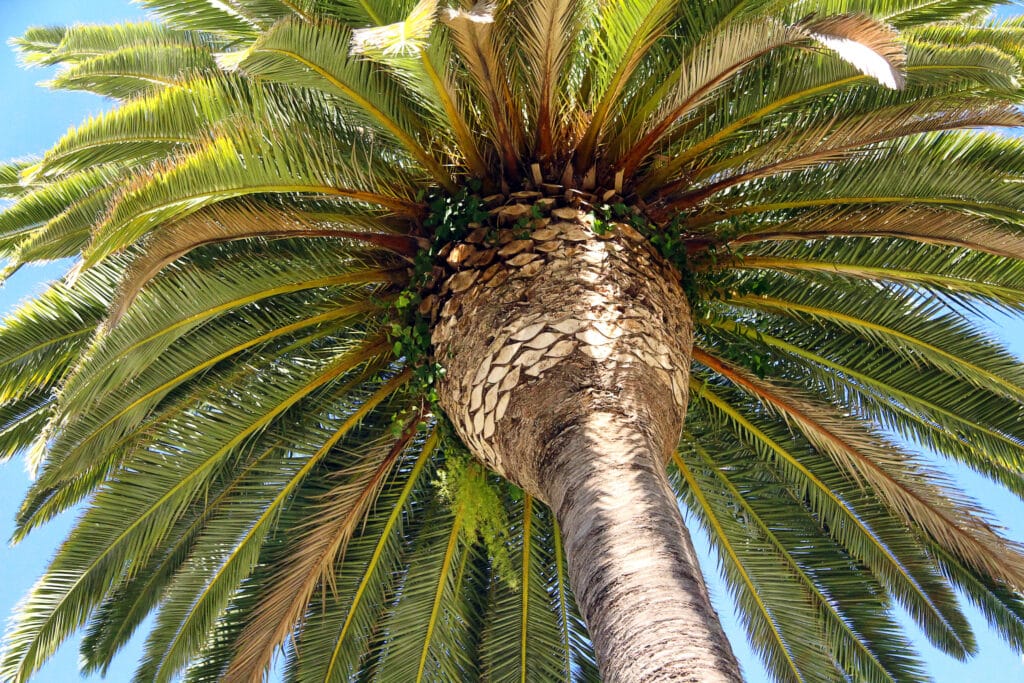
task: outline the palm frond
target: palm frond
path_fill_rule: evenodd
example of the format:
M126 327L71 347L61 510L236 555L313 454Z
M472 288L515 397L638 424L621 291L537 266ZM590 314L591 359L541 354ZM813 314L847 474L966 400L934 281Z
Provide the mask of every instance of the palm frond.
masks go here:
M135 478L108 481L96 496L77 531L59 550L46 577L36 585L8 639L11 646L2 662L3 676L24 681L73 630L82 625L105 593L112 589L122 572L127 571L122 557L150 558L154 545L164 542L173 522L197 496L203 496L204 481L218 468L228 462L235 450L298 402L381 353L386 349L383 339L371 337L364 342L337 349L303 368L295 362L286 381L278 381L271 392L264 392L266 406L258 412L237 414L220 429L195 433L194 417L184 416L188 422L179 422L165 429L173 436L164 443L158 437L149 449L134 451L130 471L148 473L152 485L140 488L131 481ZM215 407L211 417L224 422L223 411ZM153 666L161 666L161 658L149 660ZM164 452L177 455L169 461ZM171 660L172 667L185 663ZM260 382L258 371L252 381Z
M54 283L46 292L21 306L3 320L0 341L0 404L55 388L92 337L108 303L105 295L117 275L120 263L109 268L98 269L82 287L70 288L63 282Z
M905 55L896 32L889 27L864 14L830 16L807 25L807 32L817 41L862 72L887 87L897 89L903 87L905 79L902 71L905 64Z
M565 576L560 576L551 539L555 531L549 511L528 495L512 505L510 517L510 541L515 581L515 586L500 574L492 580L489 598L491 614L481 642L482 675L489 680L530 681L534 680L571 681L574 654L571 633L573 629L568 605L562 605Z
M356 30L352 32L354 53L362 54L392 70L430 118L428 122L436 134L450 129L453 145L473 175L479 178L486 177L486 166L468 124L462 99L446 66L452 59L450 42L438 28L435 20L438 11L436 0L422 0L403 21L393 24Z
M359 120L386 135L391 136L417 160L433 179L452 192L455 186L448 173L433 158L420 138L428 129L402 103L406 97L395 80L371 68L368 63L336 47L351 44L352 34L345 26L328 21L313 23L297 20L283 20L259 38L237 61L238 67L246 73L260 78L323 90L339 97Z
M395 375L375 390L340 422L320 448L306 458L293 457L294 467L273 486L266 472L260 472L260 479L247 486L247 495L224 512L234 520L235 529L225 531L223 523L216 527L217 535L212 533L215 524L199 539L197 556L204 560L200 566L183 566L170 587L146 646L147 655L136 676L138 680L168 681L194 658L216 618L226 607L234 590L255 566L266 538L276 524L282 509L333 449L362 419L408 380L409 373ZM268 663L274 647L288 635L319 578L361 517L398 454L385 449L375 449L377 457L362 458L353 471L350 485L367 496L357 510L350 510L342 503L340 513L351 517L333 540L328 539L327 557L318 562L312 577L297 571L290 572L290 581L300 577L312 579L296 594L289 592L284 595L295 600L292 610L273 621L271 636L279 641L266 644L257 654L268 657L267 661L250 662L250 673L258 676ZM254 630L259 628L261 611L257 609ZM253 486L262 489L263 496L252 494ZM304 545L303 549L316 556L317 550ZM239 669L229 669L228 675L239 674ZM218 555L221 563L209 562Z
M593 112L586 130L576 148L575 159L576 170L583 177L595 161L595 153L600 142L606 123L614 113L614 108L629 80L650 48L668 29L675 12L674 3L667 0L644 0L640 2L628 2L624 0L615 0L601 4L598 24L600 33L595 37L595 50L590 68L591 74L590 98Z
M233 3L212 3L207 0L140 0L140 4L147 9L151 10L167 25L183 30L200 30L233 39L251 40L256 34L258 27L251 17L237 9Z
M325 139L317 146L315 129L307 129L308 136L296 136L296 129L302 130L300 121L283 121L270 128L221 130L206 143L192 147L180 156L142 176L135 186L123 189L103 223L97 227L93 242L84 255L87 268L114 251L133 243L158 224L185 217L204 207L232 198L255 194L275 194L298 193L338 198L387 208L406 215L418 215L419 207L410 197L415 180L399 168L393 167L375 176L365 170L376 165L365 163L374 152L353 141L347 150Z
M464 651L454 639L462 631L454 589L461 583L472 549L463 536L462 509L455 509L448 523L435 525L422 531L410 556L408 568L395 591L403 597L385 615L379 627L383 629L382 649L377 656L380 668L373 677L384 680L422 681L444 676L445 669L456 663L444 654L450 648L458 653Z
M984 390L967 391L962 382L933 368L907 366L896 354L834 329L820 329L774 318L760 318L756 326L722 316L711 323L716 331L701 329L701 343L733 349L729 353L738 358L768 354L771 364L786 371L777 373L829 398L834 405L844 405L853 415L873 422L926 449L954 458L1016 492L1024 491L1020 476L1024 469L1024 435L1020 430L1016 403ZM749 342L738 346L737 336ZM821 345L818 353L809 349ZM766 330L782 335L788 342Z
M481 95L485 104L480 122L484 130L488 131L502 161L504 174L511 181L519 179L519 159L524 142L521 117L509 86L506 65L500 57L493 27L493 3L480 0L470 11L450 9L442 13L442 18L450 30L454 44L469 73L471 84Z
M302 249L291 243L264 254L278 257L281 270L257 273L246 259L234 259L235 268L183 268L172 277L157 282L143 294L130 314L110 333L100 337L87 356L88 362L79 366L62 387L63 400L72 406L87 395L97 411L89 413L68 409L67 420L49 449L47 470L34 484L19 515L19 538L42 520L76 502L120 461L126 443L147 430L151 412L164 399L224 361L269 343L287 345L301 339L328 336L347 320L354 322L383 305L366 301L377 292L371 285L389 281L388 271L346 262L339 248ZM196 390L199 395L226 379L214 374ZM324 277L321 269L325 261L333 263L336 275ZM246 310L244 323L224 314ZM273 313L264 310L268 299L279 305ZM197 284L205 295L198 295L183 284ZM106 454L101 459L89 456L97 451ZM227 319L208 327L220 315Z
M892 515L873 495L851 480L847 474L837 469L829 456L817 452L806 442L794 437L786 426L771 418L767 419L753 407L728 397L729 393L696 379L694 397L715 423L727 425L739 440L771 466L779 479L791 486L833 538L857 561L866 566L888 594L898 600L924 630L932 641L953 654L971 650L962 635L966 630L963 618L958 611L953 593L935 570L921 545L903 533L904 523Z
M974 127L1010 127L1024 124L1024 118L1010 102L988 106L952 107L937 112L926 102L924 107L901 107L894 111L876 110L871 116L844 121L840 124L799 130L799 122L793 122L798 129L761 149L746 149L742 159L728 159L704 169L692 177L666 185L657 193L662 196L669 196L686 186L712 177L715 182L675 195L673 204L680 207L694 205L735 185L768 176L833 163L862 154L869 155L889 140L946 130L958 130Z
M936 133L899 139L843 162L763 178L734 186L719 195L690 221L691 228L701 230L718 221L799 209L861 205L872 206L923 206L969 212L1003 220L1016 220L1021 211L1018 175L1024 155L1019 141L994 134ZM1000 159L998 165L989 164L996 158ZM814 184L808 183L813 174Z
M968 100L1000 94L1012 98L1021 69L1016 61L1000 51L977 45L922 45L911 42L907 44L907 82L902 91L863 87L870 78L843 64L814 53L801 53L787 59L777 57L777 68L787 77L781 78L755 70L741 71L731 89L722 89L708 105L710 111L698 122L677 155L649 174L651 178L640 186L645 190L658 186L696 160L733 141L743 148L746 136L755 135L770 141L779 131L770 124L778 118L778 125L787 126L793 112L805 117L818 111L833 118L838 113L867 113L879 107L914 102L927 97L958 95ZM742 95L752 89L765 92L764 98L749 98ZM820 102L820 108L811 105Z
M176 46L155 48L148 47L126 48L79 62L60 73L48 83L49 87L60 90L85 91L117 99L128 99L152 93L175 85L182 80L212 72L216 66L212 55L206 47Z
M801 291L808 283L804 281L775 282L785 287L770 296L741 295L729 300L735 304L808 320L822 321L854 332L897 353L912 363L927 363L978 388L993 391L1012 400L1019 400L1024 390L1024 381L1017 360L989 339L975 333L956 316L944 314L942 302L930 299L918 300L912 295L891 290L891 296L881 291L869 308L864 307L863 292L825 303L814 289ZM877 292L879 288L866 285Z
M280 458L287 449L282 445L283 435L278 434L276 439L252 454L234 478L226 482L213 494L215 486L211 484L211 493L202 506L192 506L177 522L169 538L174 540L155 552L149 564L137 570L136 577L122 582L110 592L91 618L80 648L85 670L105 674L115 655L127 642L146 616L156 608L175 574L180 569L195 547L199 534L231 497L237 495L242 485L253 480L251 475L273 458ZM301 422L302 427L310 426Z
M74 213L74 207L89 204L89 198L110 185L116 175L116 170L109 169L89 169L41 186L24 188L18 194L15 202L0 212L0 249L5 257L13 256L23 241L31 238L50 224Z
M353 677L361 670L363 659L371 654L369 645L381 610L385 607L394 577L399 575L403 565L403 547L410 534L429 519L436 522L438 511L425 504L431 497L438 438L433 432L420 447L420 451L381 492L378 513L371 516L357 537L350 541L346 554L346 561L336 566L335 575L329 584L321 585L310 604L311 617L297 642L298 656L289 660L290 677L297 681L336 680L340 677Z
M806 511L793 494L748 457L749 452L715 438L696 420L699 435L685 433L681 451L674 456L675 464L686 483L680 481L682 498L703 500L700 505L689 506L695 515L707 515L713 541L734 565L731 569L764 586L744 601L751 620L763 613L767 615L758 640L763 646L762 658L785 679L788 675L799 680L827 680L835 675L834 666L858 679L875 681L910 680L920 677L919 665L891 617L886 614L887 602L879 587L863 576ZM798 638L809 627L821 630L810 632L810 641ZM786 569L783 580L777 584L780 562ZM827 651L825 662L816 648L823 644ZM783 641L769 638L780 635L779 626L786 629ZM751 602L760 606L761 612L749 610ZM714 444L715 457L704 447ZM806 543L807 538L816 538L813 548Z
M225 675L243 680L259 677L269 667L275 648L283 643L303 616L316 588L324 581L332 582L335 566L343 557L348 543L374 506L386 480L419 428L421 413L414 413L394 443L384 443L374 456L367 457L365 450L350 469L331 473L338 480L329 491L320 495L315 523L308 523L300 536L292 541L294 550L269 583L271 588L253 611L253 618L239 637L239 651ZM320 450L324 453L345 436L340 428ZM373 408L372 401L363 404L366 409Z
M259 90L236 78L211 74L176 83L147 97L141 97L113 110L87 120L61 138L45 155L33 171L49 176L85 171L96 166L129 159L139 165L167 156L186 143L202 141L211 127L233 115L259 111L262 103Z
M920 207L895 206L878 208L842 210L808 211L782 222L766 224L731 241L734 246L765 241L788 241L817 240L833 237L854 236L908 239L928 244L958 247L1010 259L1024 258L1024 245L1013 223L992 220L964 213ZM995 271L999 270L995 260L982 258ZM987 279L979 275L970 279L975 282ZM933 250L926 250L931 257L937 253Z
M373 214L332 212L330 222L313 222L302 214L271 206L240 203L226 203L212 206L162 228L148 239L124 275L110 308L109 324L115 324L123 316L143 287L165 267L195 249L214 244L235 240L307 237L323 237L364 242L410 257L415 255L419 245L414 239L388 233L385 222Z
M686 491L695 499L690 510L696 510L719 552L720 559L734 597L742 612L747 630L756 648L779 681L803 681L807 675L813 680L822 681L836 680L840 677L817 632L810 604L791 599L785 603L785 610L769 611L763 591L783 588L793 590L776 576L771 587L760 588L752 579L752 571L740 557L739 546L733 543L726 529L729 519L717 514L716 506L711 504L706 493L682 460L676 459L675 464L682 477ZM782 634L783 628L790 632L785 638ZM801 643L807 645L793 652Z
M23 62L30 66L51 66L59 64L77 64L103 56L135 48L206 48L217 51L224 43L212 34L200 32L175 30L163 24L154 22L127 22L111 25L76 24L68 27L30 27L23 36L12 40L12 44L19 53Z
M870 484L884 502L908 523L916 525L963 560L992 577L1013 587L1024 585L1018 560L1021 550L1010 541L999 536L984 517L985 513L979 506L957 493L939 472L925 468L906 453L866 431L842 422L840 416L822 406L817 406L798 393L750 376L744 371L720 360L700 349L694 349L694 359L718 373L740 388L756 397L771 411L776 412L799 430L820 450L836 460L837 465L857 480Z
M579 0L545 0L521 6L514 5L510 8L513 13L509 20L515 27L516 32L525 38L523 66L527 83L527 93L531 99L530 108L536 132L536 154L541 161L550 165L556 153L556 142L564 138L563 103L562 98L566 96L566 66L577 34L580 30Z

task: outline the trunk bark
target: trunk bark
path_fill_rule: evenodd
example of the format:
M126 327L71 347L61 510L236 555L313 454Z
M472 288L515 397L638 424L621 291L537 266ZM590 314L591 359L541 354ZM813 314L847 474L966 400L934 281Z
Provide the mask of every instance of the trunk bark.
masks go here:
M664 469L678 441L687 403L688 372L692 347L692 321L678 273L635 230L621 223L595 234L592 215L562 206L526 234L480 229L446 253L448 268L432 305L439 315L432 332L435 352L448 373L438 388L440 402L466 444L480 460L553 508L563 532L573 590L591 635L605 681L740 681L739 669L712 606Z
M584 423L551 442L547 460L554 463L545 474L546 493L562 530L572 588L592 639L603 679L611 683L642 681L685 681L722 683L742 680L736 661L709 598L689 536L678 511L658 450L635 425L611 413L591 414Z

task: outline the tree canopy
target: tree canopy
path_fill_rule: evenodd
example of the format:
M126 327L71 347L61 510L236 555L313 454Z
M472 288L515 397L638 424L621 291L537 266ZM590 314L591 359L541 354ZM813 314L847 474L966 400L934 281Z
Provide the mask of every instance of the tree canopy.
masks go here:
M430 311L423 291L443 251L506 205L530 206L553 187L589 207L595 221L629 223L678 269L694 312L695 337L686 426L669 471L681 504L709 534L755 650L779 681L918 681L926 677L893 612L902 606L938 648L961 659L977 649L954 592L962 591L1015 650L1024 650L1024 558L988 514L923 454L936 452L1024 496L1024 367L978 324L985 310L1019 314L1024 306L1024 143L997 130L1021 124L1024 20L989 20L992 1L555 0L444 6L433 0L143 0L156 22L35 28L14 42L27 65L61 65L51 86L114 97L120 105L75 127L40 158L0 165L0 251L9 273L26 263L74 258L69 274L5 320L0 331L0 457L24 454L38 475L18 515L17 539L82 502L86 509L8 631L0 678L24 681L72 632L84 627L83 666L102 671L148 615L156 613L138 680L258 678L281 647L293 680L587 680L597 677L590 643L569 589L558 526L546 507L476 463L438 413L433 392L445 359L430 357Z

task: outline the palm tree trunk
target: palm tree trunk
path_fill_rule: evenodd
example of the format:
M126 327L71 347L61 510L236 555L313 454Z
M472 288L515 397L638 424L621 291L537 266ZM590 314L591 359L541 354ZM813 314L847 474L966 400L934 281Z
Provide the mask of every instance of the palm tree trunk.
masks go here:
M446 253L449 268L431 305L440 313L432 331L435 353L448 372L438 388L440 403L470 450L483 462L553 508L563 531L572 587L592 637L603 677L609 681L740 681L739 669L711 605L693 549L665 474L666 463L678 441L685 413L693 326L679 274L636 231L623 223L595 234L592 215L563 206L526 235L482 228Z
M736 662L709 598L692 545L665 475L665 465L644 432L619 415L600 413L589 415L584 424L552 442L546 459L553 464L546 471L545 484L548 498L562 530L572 588L590 634L605 682L670 681L733 682L742 680Z

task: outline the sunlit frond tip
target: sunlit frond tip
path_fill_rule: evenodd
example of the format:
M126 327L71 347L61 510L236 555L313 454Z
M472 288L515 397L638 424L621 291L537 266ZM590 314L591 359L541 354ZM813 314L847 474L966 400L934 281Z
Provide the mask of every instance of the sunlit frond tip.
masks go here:
M905 73L906 55L897 32L884 24L863 14L837 15L811 22L806 27L811 37L859 70L889 88L898 90L903 88L906 82Z

